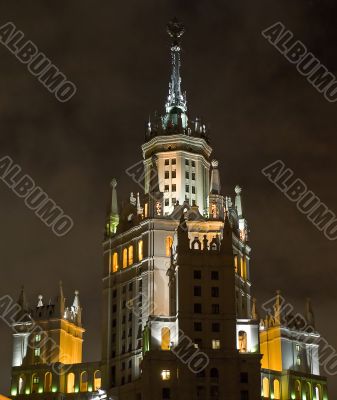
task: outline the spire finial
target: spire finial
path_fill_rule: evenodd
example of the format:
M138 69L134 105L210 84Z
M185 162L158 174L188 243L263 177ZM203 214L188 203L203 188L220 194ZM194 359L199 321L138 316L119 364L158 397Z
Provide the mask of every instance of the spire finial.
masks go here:
M181 65L180 56L181 49L180 44L180 39L185 31L184 25L177 20L177 18L175 18L167 24L167 31L169 35L172 39L171 52L172 66L171 81L169 85L169 93L166 104L166 113L168 114L174 108L179 108L184 114L187 110L186 101L186 96L184 92L183 94L181 88L180 65Z
M43 301L43 296L40 294L38 297L38 302L37 307L43 307L43 303L42 299Z

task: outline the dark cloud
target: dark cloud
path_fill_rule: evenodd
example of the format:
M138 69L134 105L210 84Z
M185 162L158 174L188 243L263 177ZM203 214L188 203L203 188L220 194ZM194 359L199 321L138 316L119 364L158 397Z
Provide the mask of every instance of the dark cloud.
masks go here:
M183 45L183 85L187 92L191 116L202 115L210 124L215 155L221 162L222 186L228 195L238 182L244 189L245 214L250 224L253 253L252 274L254 291L261 303L279 288L300 308L308 295L313 299L320 331L337 348L336 323L333 317L336 307L336 244L327 240L261 173L262 168L277 159L282 159L333 211L337 212L336 173L336 105L328 103L261 35L261 30L280 20L333 72L337 72L335 16L336 4L329 0L288 2L262 0L258 3L249 1L141 1L116 2L72 1L48 2L37 0L29 4L1 1L0 6L1 24L11 20L78 86L78 92L69 103L61 104L4 47L0 45L0 142L1 154L11 156L74 219L75 227L67 237L57 239L4 184L0 185L0 215L1 293L17 296L21 284L25 283L33 303L41 291L47 298L56 294L58 282L62 278L69 299L75 288L80 289L87 331L85 349L86 359L100 359L100 313L101 243L108 185L113 175L119 179L119 197L126 196L133 184L123 171L141 158L140 147L143 141L145 120L156 109L162 111L168 84L169 56L165 24L174 14L183 20L187 27ZM1 359L1 392L7 392L10 379L10 330L2 324L0 328ZM337 390L330 378L331 396Z

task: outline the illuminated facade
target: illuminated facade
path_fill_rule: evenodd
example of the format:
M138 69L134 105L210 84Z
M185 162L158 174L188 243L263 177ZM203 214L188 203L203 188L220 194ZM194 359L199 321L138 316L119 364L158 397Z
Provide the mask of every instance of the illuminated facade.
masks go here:
M41 327L44 333L59 345L59 352L53 353L39 345L41 337L29 331L30 318L18 321L14 342L12 396L61 397L93 398L107 396L114 400L167 400L171 399L218 400L223 399L248 400L265 399L327 400L326 380L320 375L315 330L302 332L299 324L282 316L280 297L276 297L273 314L260 321L251 291L251 272L248 222L245 218L241 187L235 186L232 197L222 195L218 161L211 158L212 150L206 127L198 118L189 120L186 97L181 88L180 65L180 39L184 28L175 20L167 27L171 37L172 72L164 115L148 123L142 148L143 164L141 171L138 164L128 169L128 174L135 182L135 190L121 208L118 204L116 179L111 181L111 198L105 224L105 235L103 243L103 310L102 355L100 362L82 363L82 338L81 309L77 293L73 306L65 308L62 286L56 302L44 305L42 297L34 310L29 309L23 292L20 297L20 305ZM306 318L312 326L313 312L308 304ZM59 373L53 371L56 365Z

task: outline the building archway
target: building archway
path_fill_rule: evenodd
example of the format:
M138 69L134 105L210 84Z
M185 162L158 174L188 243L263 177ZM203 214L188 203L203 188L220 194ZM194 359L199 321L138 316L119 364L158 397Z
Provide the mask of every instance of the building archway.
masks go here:
M264 377L262 383L263 381L263 397L265 398L269 398L270 396L269 379L266 377Z
M33 374L32 376L32 380L31 393L38 393L40 380L39 376L37 374Z
M21 374L23 375L20 375L18 382L18 394L25 394L25 391L26 379L25 375Z
M67 393L74 393L75 391L75 376L72 372L67 375Z
M45 375L44 386L44 391L47 392L51 392L52 390L52 374L51 372L47 372Z
M301 382L298 380L296 380L295 383L295 388L294 386L295 392L295 400L302 400L301 397Z
M274 398L275 400L279 400L280 398L280 381L278 379L274 379L273 386L273 390Z
M101 387L101 372L100 370L96 370L94 373L94 391L98 391Z
M87 392L88 390L88 373L85 371L83 371L80 376L80 391L83 392Z

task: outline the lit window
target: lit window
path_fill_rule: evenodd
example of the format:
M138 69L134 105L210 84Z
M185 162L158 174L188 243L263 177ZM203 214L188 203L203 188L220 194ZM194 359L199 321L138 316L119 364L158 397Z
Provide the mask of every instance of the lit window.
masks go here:
M169 380L170 380L170 370L162 370L161 374L162 380L166 381Z
M145 209L144 213L145 217L148 217L148 203L145 203Z
M131 244L128 249L128 264L129 266L133 264L133 247Z
M238 256L236 255L234 255L234 262L235 272L238 273Z
M171 335L170 330L168 327L164 327L161 331L161 349L165 351L170 350L171 340Z
M118 255L116 251L113 255L113 272L116 272L118 269Z
M35 356L38 357L40 356L40 348L35 348L34 353Z
M123 250L123 268L126 268L127 266L127 250L125 247Z
M141 261L142 261L143 257L143 242L141 239L138 243L138 260Z
M299 367L301 365L301 361L300 357L297 357L297 361L296 362Z
M35 342L40 342L41 340L41 336L42 335L38 334L36 335L35 336Z
M173 242L173 238L171 236L167 236L166 239L166 256L170 256L171 254L171 249Z
M215 350L219 350L220 348L220 340L216 339L213 339L212 342L212 349Z
M300 349L300 347L297 343L296 347L296 351L298 351L299 353Z

